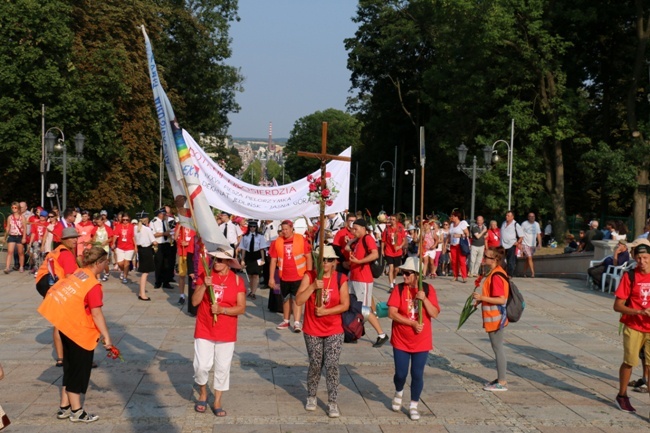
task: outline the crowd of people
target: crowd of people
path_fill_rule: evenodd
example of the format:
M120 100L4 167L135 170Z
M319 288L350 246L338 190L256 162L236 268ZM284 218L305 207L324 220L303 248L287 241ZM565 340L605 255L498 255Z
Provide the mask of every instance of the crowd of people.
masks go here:
M487 226L482 215L467 223L459 212L453 212L447 221L434 217L412 222L397 215L378 214L376 220L356 214L326 216L322 255L318 247L321 233L318 220L256 221L220 212L215 219L228 244L207 253L195 231L181 225L169 205L156 210L152 219L143 210L132 219L128 213L118 213L111 221L106 211L92 213L75 209L26 211L26 204L14 203L6 226L8 253L5 273L26 270L25 251L36 251L40 259L32 264L37 290L45 298L38 311L52 323L57 365L63 368L64 381L57 418L89 423L99 418L82 409L80 395L86 392L93 363L92 354L99 341L108 350L114 350L102 312L102 285L113 271L122 283L130 284L129 274L135 270L140 273L138 300L151 301L147 293L148 274L154 272L153 289L173 289L171 283L178 283L178 305L196 318L194 376L199 391L194 410L205 413L208 407L209 375L213 371L211 411L218 417L227 416L222 396L230 387L230 368L237 339L237 317L246 312L246 299L254 300L260 287L270 288L268 309L282 313L282 320L275 328L303 334L309 363L305 410L316 411L318 382L323 368L326 376L328 417L338 417L339 361L345 334L344 315L357 300L369 312L364 320L378 334L372 346L378 348L390 341L393 351L395 392L390 405L395 412L402 409L403 390L410 371L411 393L408 414L413 421L419 419L418 402L424 386L423 376L428 354L433 348L432 320L441 312L434 286L424 281L420 291L417 280L430 280L444 276L463 283L478 275L474 297L496 358L497 378L484 384L485 391L507 391L504 328L509 324L504 312L518 256L523 255L525 272L535 277L533 257L544 236L533 212L520 225L509 210L501 227L493 220ZM371 263L383 262L389 283L388 316L392 321L390 336L383 330L376 314ZM641 336L626 337L626 357L621 380L630 378L626 367L635 365L629 352L640 352L648 338L643 327ZM650 316L650 309L639 309L617 301L615 309L623 314L623 324L632 329L641 319L627 320L628 315ZM616 404L629 410L630 406L623 386ZM633 283L623 279L628 288L616 294L636 293ZM637 281L644 281L645 269L642 265ZM643 260L644 250L637 248L634 253Z

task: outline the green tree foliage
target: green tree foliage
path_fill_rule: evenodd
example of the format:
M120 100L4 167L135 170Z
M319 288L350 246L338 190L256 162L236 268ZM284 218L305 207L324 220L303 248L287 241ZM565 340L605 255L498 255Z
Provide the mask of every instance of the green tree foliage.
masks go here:
M244 171L241 180L249 184L255 185L259 185L259 183L262 178L262 165L259 160L255 159L248 166Z
M268 160L266 164L267 177L269 181L275 178L279 185L290 183L293 181L291 179L286 172L284 172L284 167L274 160Z
M647 83L639 70L639 59L645 61L649 31L650 6L642 0L631 3L577 1L568 3L547 1L499 0L493 2L424 0L360 0L355 22L360 24L354 38L346 40L353 88L359 95L348 104L364 123L362 138L378 147L361 156L379 164L381 160L392 160L390 152L395 144L401 145L398 166L399 195L407 195L400 174L417 151L414 127L425 125L427 138L426 209L469 208L470 180L456 170L457 147L463 142L470 148L467 164L475 154L482 161L482 148L502 139L509 141L509 119L516 119L513 206L519 216L531 210L553 218L556 234L565 232L566 211L604 213L609 209L626 212L630 211L632 185L641 181L621 172L626 164L643 164L643 140L632 141L630 128L645 134L645 123L634 120L648 117L646 108L638 108L648 92L637 83ZM477 212L489 215L503 215L507 205L507 178L504 162L496 165L477 182ZM361 196L371 200L379 196L388 204L387 189L377 189ZM496 147L505 162L506 146L497 143Z
M103 2L60 0L19 0L0 3L0 33L3 43L0 47L0 167L6 175L4 182L0 183L0 202L23 198L31 204L40 202L41 104L46 106L46 128L57 126L65 132L69 155L74 155L73 138L79 131L86 136L84 159L80 161L68 160L68 203L89 208L112 207L128 208L157 201L158 161L160 135L153 103L143 39L139 26L144 23L151 39L156 57L165 60L160 72L182 126L195 133L221 131L227 126L226 112L236 109L234 94L241 80L237 72L222 62L229 56L228 22L236 18L236 1L197 0L190 2L171 0L152 2L144 0ZM61 183L61 166L55 162L48 174L48 182ZM182 52L196 59L194 65L189 58L177 54ZM197 114L209 105L203 118ZM182 49L171 41L186 45Z
M295 179L299 179L320 168L320 163L319 159L299 157L295 154L299 151L303 151L321 153L322 123L328 122L327 141L327 153L335 156L351 146L353 158L356 153L362 150L362 144L360 139L361 123L353 116L342 111L330 108L323 111L319 111L303 117L296 121L288 139L287 144L284 148L285 168L287 175Z

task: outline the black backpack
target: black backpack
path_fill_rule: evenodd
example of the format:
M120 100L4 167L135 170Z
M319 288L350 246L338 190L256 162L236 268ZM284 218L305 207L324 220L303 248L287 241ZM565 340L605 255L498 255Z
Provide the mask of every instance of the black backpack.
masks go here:
M370 262L370 267L373 278L379 278L382 274L384 270L384 266L381 261L381 256L379 253L378 256L374 261ZM366 234L361 240L367 255L369 253L366 241L366 236L370 236Z
M363 305L361 301L358 301L354 294L349 294L350 302L349 309L341 314L344 332L344 342L349 343L353 342L365 335L364 320L362 309ZM342 273L337 272L337 284L340 290Z
M505 279L509 284L509 293L506 305L506 316L509 322L515 323L520 320L526 305L522 294L512 280L508 280L507 275L501 272L497 272L492 275L492 279L496 275L498 275Z

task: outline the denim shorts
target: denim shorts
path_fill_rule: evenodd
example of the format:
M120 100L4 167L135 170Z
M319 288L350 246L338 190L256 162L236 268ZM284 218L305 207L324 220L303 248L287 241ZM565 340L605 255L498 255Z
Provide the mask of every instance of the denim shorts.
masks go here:
M15 243L19 244L22 243L22 236L20 235L9 235L7 239L7 243Z

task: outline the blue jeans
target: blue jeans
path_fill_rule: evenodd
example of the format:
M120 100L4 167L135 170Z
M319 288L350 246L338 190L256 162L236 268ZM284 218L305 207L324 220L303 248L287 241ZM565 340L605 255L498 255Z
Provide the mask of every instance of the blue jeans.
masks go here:
M423 379L424 369L428 356L428 351L420 352L406 352L399 349L393 348L395 368L394 383L397 392L403 391L406 380L409 370L409 364L411 364L410 373L411 371L411 401L419 401L421 393L423 389Z

